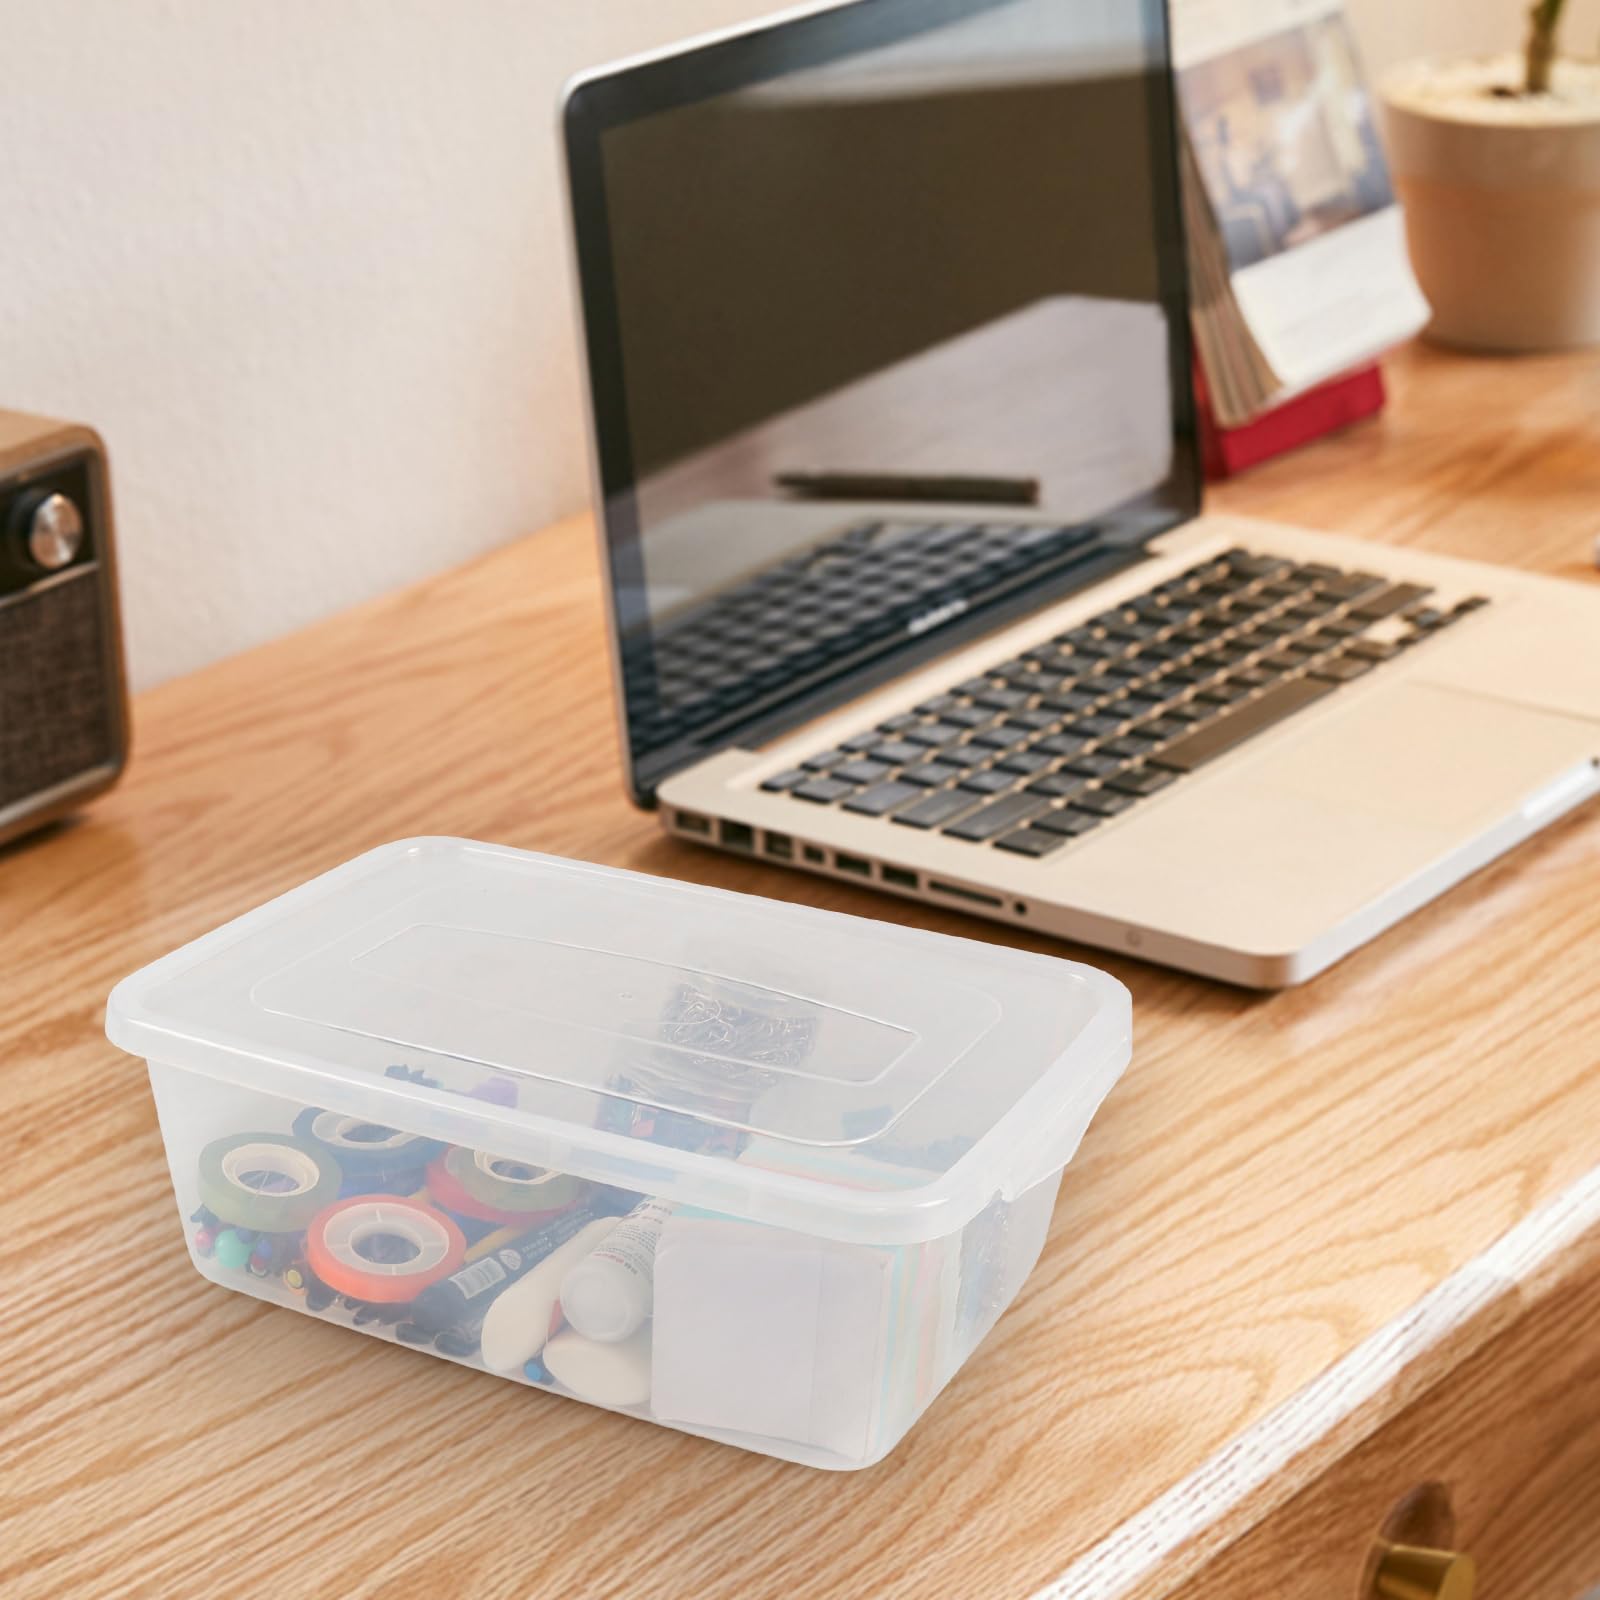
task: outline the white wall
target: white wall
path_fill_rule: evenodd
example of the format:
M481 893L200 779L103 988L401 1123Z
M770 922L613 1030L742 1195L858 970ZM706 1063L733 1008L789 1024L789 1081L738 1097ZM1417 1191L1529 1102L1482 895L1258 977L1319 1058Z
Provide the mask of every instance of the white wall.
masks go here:
M134 682L145 686L472 555L578 507L585 494L583 445L554 138L558 86L577 67L772 8L767 0L96 0L0 0L7 69L0 105L0 404L93 422L112 448ZM1374 69L1429 48L1480 50L1517 37L1524 0L1351 0ZM1600 0L1578 0L1584 44L1600 35Z
M1346 0L1346 8L1360 36L1368 70L1374 76L1400 60L1423 56L1462 56L1497 53L1521 45L1529 0ZM1566 45L1573 53L1600 54L1600 0L1567 0Z
M146 686L539 527L583 502L586 483L554 133L558 89L573 70L757 8L745 0L79 0L0 0L6 74L0 101L0 404L88 421L102 429L112 452L134 683Z

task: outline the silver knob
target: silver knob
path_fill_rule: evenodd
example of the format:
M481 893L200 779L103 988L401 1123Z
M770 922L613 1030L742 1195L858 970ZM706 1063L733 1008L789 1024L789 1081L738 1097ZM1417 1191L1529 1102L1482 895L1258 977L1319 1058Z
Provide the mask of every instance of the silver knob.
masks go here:
M76 558L82 548L85 529L82 515L75 503L65 494L55 492L47 495L25 515L23 537L28 557L40 569L51 572L64 568Z

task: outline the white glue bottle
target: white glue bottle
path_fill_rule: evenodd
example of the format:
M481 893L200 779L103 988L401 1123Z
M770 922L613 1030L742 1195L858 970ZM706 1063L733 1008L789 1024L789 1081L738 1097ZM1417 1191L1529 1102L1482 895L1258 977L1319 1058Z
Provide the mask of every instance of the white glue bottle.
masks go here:
M652 1198L640 1203L618 1223L606 1238L567 1273L561 1285L560 1301L563 1314L573 1330L586 1339L606 1343L624 1341L639 1329L652 1310L654 1260L661 1232L673 1209L669 1202Z
M544 1349L564 1274L576 1265L618 1224L614 1218L602 1218L591 1221L509 1286L488 1307L481 1328L481 1357L488 1370L505 1374L514 1373Z

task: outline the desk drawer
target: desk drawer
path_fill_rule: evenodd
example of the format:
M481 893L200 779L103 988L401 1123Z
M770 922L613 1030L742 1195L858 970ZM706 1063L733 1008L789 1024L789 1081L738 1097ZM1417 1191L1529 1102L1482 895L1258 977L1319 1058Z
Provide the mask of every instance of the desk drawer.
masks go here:
M1373 1543L1409 1496L1447 1501L1455 1524L1454 1547L1472 1554L1477 1564L1476 1600L1576 1600L1600 1583L1600 1256L1591 1237L1573 1256L1585 1265L1528 1303L1524 1313L1423 1396L1218 1556L1176 1593L1184 1600L1367 1600ZM1446 1531L1427 1532L1437 1508L1417 1502L1410 1531L1391 1526L1389 1534L1419 1543L1442 1542Z

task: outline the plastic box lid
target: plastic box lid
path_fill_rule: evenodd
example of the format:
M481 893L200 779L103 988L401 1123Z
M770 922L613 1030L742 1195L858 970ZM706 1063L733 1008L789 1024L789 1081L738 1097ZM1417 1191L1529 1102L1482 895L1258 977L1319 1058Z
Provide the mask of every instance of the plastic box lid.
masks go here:
M712 1210L844 1241L910 1243L955 1231L997 1197L1008 1201L1066 1164L1131 1054L1131 999L1121 983L1086 965L849 916L485 844L440 838L407 840L372 851L222 927L120 982L108 1001L107 1035L124 1050L208 1077Z

